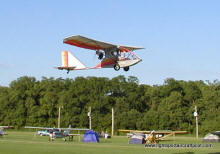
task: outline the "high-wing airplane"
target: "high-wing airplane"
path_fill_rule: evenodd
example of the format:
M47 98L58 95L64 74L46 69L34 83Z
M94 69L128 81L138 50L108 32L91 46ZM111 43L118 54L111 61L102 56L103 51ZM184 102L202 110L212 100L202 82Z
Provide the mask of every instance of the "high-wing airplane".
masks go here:
M48 131L38 131L37 134L43 136L50 136L50 140L54 140L56 138L61 138L65 141L66 141L66 137L72 138L74 136L79 136L79 134L70 134L70 131L86 131L90 129L84 128L55 128L43 127L39 127L25 126L25 128L35 129L46 130Z
M149 131L132 130L124 130L120 129L118 130L119 132L128 133L127 135L130 137L135 134L140 134L138 133L147 134L149 135L146 135L146 143L158 143L158 142L163 140L167 137L171 136L175 136L175 134L184 134L188 132L186 131L175 131L167 130Z
M157 130L159 131L154 131L154 134L159 134L164 135L173 133L176 134L184 134L188 132L186 131L178 131L164 130ZM149 131L135 130L124 130L120 129L117 131L127 133L138 133L149 134L153 131Z
M94 50L100 61L95 67L87 67L71 53L67 51L63 51L61 54L62 60L62 66L60 67L56 67L57 69L62 70L67 70L67 73L72 70L84 70L91 69L110 68L114 68L117 72L121 68L125 69L124 70L124 71L128 71L130 66L133 66L143 60L141 59L133 53L134 50L143 49L145 49L141 47L129 46L117 45L109 43L99 41L84 37L84 36L77 35L75 36L68 37L63 40L63 44L64 43L68 44L87 49Z
M13 128L13 126L0 126L0 136L2 136L7 135L4 130L4 129Z

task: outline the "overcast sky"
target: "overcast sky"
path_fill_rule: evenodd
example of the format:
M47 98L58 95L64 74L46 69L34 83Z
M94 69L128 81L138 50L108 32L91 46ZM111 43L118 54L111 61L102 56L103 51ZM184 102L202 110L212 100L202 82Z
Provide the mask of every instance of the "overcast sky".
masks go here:
M130 0L99 0L75 1L71 0L53 1L46 0L30 1L25 0L13 1L10 0L1 2L0 9L0 65L0 85L8 86L10 82L22 76L29 76L36 77L39 81L42 76L58 78L74 78L78 76L89 76L106 77L111 78L119 75L130 76L137 76L141 83L152 85L155 84L163 84L164 79L172 77L178 80L211 80L220 79L220 0L140 0L136 1ZM144 50L135 51L135 54L142 58L142 62L130 68L128 72L121 70L117 72L113 69L106 69L82 71L72 71L67 75L65 71L59 71L52 67L61 65L61 59L60 54L62 50L69 50L84 63L88 67L94 66L99 62L94 51L63 44L63 38L69 36L78 34L94 39L116 44L139 46L145 47Z

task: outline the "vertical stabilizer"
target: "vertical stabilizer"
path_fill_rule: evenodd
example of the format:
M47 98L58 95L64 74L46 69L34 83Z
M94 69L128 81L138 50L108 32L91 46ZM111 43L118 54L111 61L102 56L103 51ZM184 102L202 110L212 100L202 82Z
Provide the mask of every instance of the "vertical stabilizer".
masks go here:
M69 68L73 68L74 66L74 69L86 69L85 65L80 62L73 54L67 51L62 51L61 56L62 63L62 67Z

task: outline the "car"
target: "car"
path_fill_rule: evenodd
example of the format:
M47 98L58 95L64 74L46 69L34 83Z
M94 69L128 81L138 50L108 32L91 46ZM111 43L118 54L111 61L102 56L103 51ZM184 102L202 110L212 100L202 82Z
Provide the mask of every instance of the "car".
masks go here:
M51 132L52 133L55 135L58 134L58 137L61 132L60 133L59 129L45 129L47 130L43 130L37 131L37 134L41 136L49 136Z
M50 130L39 130L41 131L37 131L37 134L41 136L49 136L50 132Z

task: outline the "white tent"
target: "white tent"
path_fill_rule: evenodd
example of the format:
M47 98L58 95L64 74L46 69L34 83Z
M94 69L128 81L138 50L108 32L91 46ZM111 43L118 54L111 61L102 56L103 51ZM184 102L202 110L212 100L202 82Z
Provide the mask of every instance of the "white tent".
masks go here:
M203 142L220 142L220 140L219 136L212 134L208 133L210 134L208 134L204 137Z
M144 137L145 139L145 135L143 134L133 134L130 139L129 144L144 144L145 142Z

